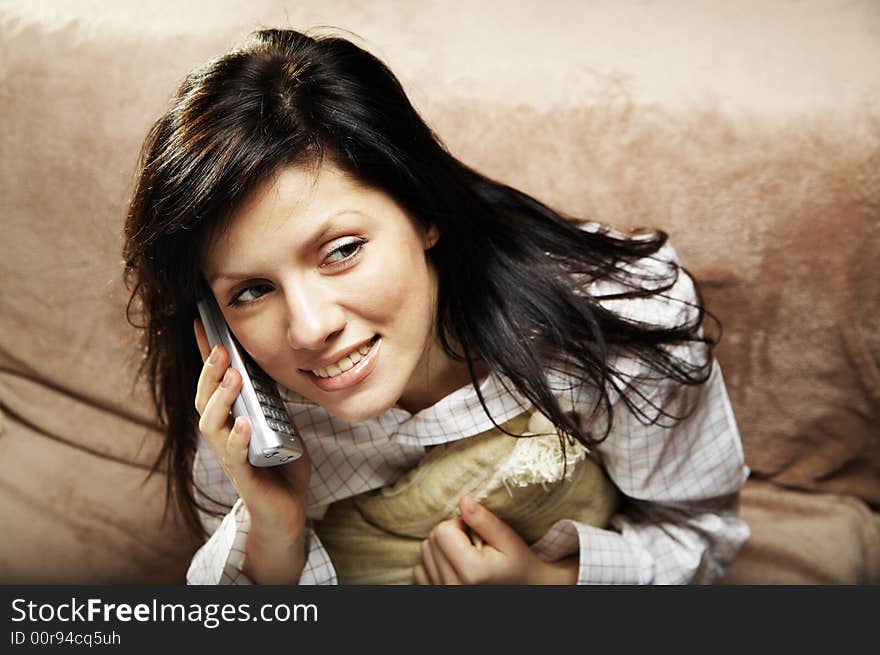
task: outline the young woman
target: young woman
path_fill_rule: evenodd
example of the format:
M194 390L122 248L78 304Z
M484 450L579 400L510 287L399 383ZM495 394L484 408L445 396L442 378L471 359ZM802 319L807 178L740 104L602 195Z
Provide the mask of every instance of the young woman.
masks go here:
M187 76L171 109L155 124L144 145L142 168L126 225L125 259L135 307L144 314L145 365L167 434L159 464L168 464L170 494L194 530L212 533L190 566L189 582L334 583L338 574L318 534L327 507L393 483L438 444L462 443L530 409L547 418L563 441L589 451L626 500L606 525L591 525L562 516L533 544L486 507L463 495L456 515L439 522L419 545L411 581L427 584L484 583L708 583L720 574L749 534L737 513L738 491L747 474L735 421L705 326L701 295L659 230L628 236L604 226L570 220L527 195L479 174L451 156L414 110L395 76L376 58L341 37L313 38L295 31L263 30L251 42ZM248 421L229 414L242 380L222 346L210 350L194 308L202 284L208 285L241 346L278 384L309 453L292 464L260 470L247 463Z

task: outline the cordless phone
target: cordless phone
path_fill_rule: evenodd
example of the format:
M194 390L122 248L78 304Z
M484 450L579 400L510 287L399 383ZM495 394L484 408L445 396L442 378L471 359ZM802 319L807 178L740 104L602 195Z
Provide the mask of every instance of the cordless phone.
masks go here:
M242 375L242 388L232 407L233 417L244 416L249 417L251 428L248 459L253 466L264 467L279 465L299 458L303 453L299 434L289 417L278 393L276 384L252 359L237 342L231 333L211 293L204 293L196 304L211 347L221 343L230 353L231 366Z

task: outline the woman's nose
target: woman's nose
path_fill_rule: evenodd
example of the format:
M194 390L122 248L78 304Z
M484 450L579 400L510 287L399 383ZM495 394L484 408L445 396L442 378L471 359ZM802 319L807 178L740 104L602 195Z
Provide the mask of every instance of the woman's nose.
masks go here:
M344 312L338 305L318 291L310 290L300 290L289 293L287 298L288 312L287 336L290 347L299 350L320 350L331 337L343 329L345 322Z

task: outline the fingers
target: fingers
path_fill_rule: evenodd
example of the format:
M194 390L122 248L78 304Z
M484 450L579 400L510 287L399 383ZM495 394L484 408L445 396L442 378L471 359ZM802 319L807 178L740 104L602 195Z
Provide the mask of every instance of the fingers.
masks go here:
M223 453L221 457L221 461L233 485L240 496L245 497L250 497L250 489L253 485L254 472L248 461L248 447L250 436L250 423L245 417L237 417L223 445Z
M241 384L241 375L234 369L230 367L225 370L221 380L216 385L202 408L199 426L203 433L222 431L224 438L231 427L231 421L229 415L233 404L239 392ZM213 380L206 382L204 389L197 390L197 396L202 393L207 394Z
M244 417L237 417L221 446L222 450L215 450L227 475L239 496L248 499L258 498L256 491L258 483L256 479L257 473L248 460L248 448L251 431L251 427L248 419ZM252 519L256 518L261 507L259 503L249 503Z
M203 325L199 317L194 320L194 331L197 344L203 361L207 360L211 348Z
M448 559L440 549L429 539L423 540L420 546L421 564L430 584L439 585L456 585L460 584L458 576Z
M428 577L422 562L414 568L413 573L415 584L422 585L430 585L431 583Z
M419 584L433 584L456 585L467 583L462 571L478 565L479 555L465 532L466 526L459 517L438 524L420 546L421 563L413 572L417 582L423 577L426 581Z
M421 542L420 549L421 561L414 571L414 575L418 584L449 585L459 585L461 582L458 574L445 555L429 538ZM420 577L423 581L419 582Z
M199 429L214 452L236 489L241 496L241 480L247 478L249 471L241 466L247 463L247 446L250 436L250 427L246 419L240 419L233 425L230 414L232 405L240 390L241 375L229 366L228 354L223 346L218 345L211 349L202 321L197 317L194 322L194 333L199 350L204 362L198 381L195 402L195 406L200 415Z
M201 405L199 429L208 441L218 458L222 458L224 454L228 437L232 427L230 412L233 404L240 391L242 381L241 376L236 370L227 366L219 382L215 378L221 368L220 364L206 365L200 378L196 402L197 408Z
M198 381L195 402L195 406L200 415L204 414L206 405L222 381L229 367L230 363L228 352L222 345L217 345L210 353L201 370Z
M420 545L420 565L423 574L427 579L426 584L440 584L439 572L433 557L429 540L423 540Z
M457 571L448 558L442 549L437 547L432 544L431 551L434 559L434 563L439 575L439 583L445 585L458 585L462 584L461 579Z
M211 349L201 320L197 318L194 322L194 332L200 352L205 362L200 373L196 394L195 405L200 415L199 428L238 490L242 474L250 471L237 470L239 463L247 463L247 445L250 435L250 428L246 420L233 426L230 414L232 405L239 393L242 381L240 373L230 367L229 354L221 344ZM244 444L243 455L241 446L242 440Z
M218 345L211 349L201 320L197 318L194 322L194 332L198 347L204 363L199 377L195 402L196 409L200 415L204 413L204 408L229 366L229 358L228 353L222 345Z
M522 540L513 529L489 510L466 495L460 500L461 515L468 527L480 536L484 542L505 553L512 553L522 548Z

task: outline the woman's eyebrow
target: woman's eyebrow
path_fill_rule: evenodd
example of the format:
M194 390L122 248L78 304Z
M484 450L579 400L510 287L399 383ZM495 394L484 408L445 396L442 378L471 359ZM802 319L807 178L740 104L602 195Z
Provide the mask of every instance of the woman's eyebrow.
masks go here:
M363 216L360 211L352 209L340 209L333 212L324 217L319 225L315 229L313 235L305 240L302 246L303 250L309 250L316 246L327 234L334 227L333 222L340 216L348 214Z
M299 249L302 251L307 251L315 247L334 227L334 221L339 217L343 215L351 215L364 216L364 214L358 210L354 209L341 209L332 212L324 217L314 231L312 235L305 240ZM218 271L212 273L205 278L209 285L216 281L221 280L236 282L242 280L252 277L252 274L244 273L224 272Z

